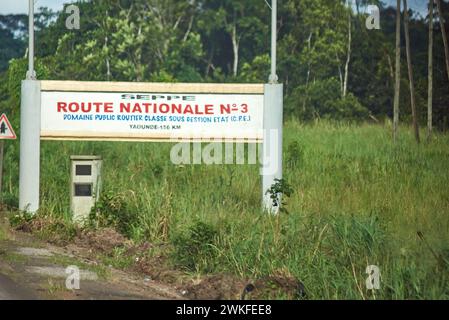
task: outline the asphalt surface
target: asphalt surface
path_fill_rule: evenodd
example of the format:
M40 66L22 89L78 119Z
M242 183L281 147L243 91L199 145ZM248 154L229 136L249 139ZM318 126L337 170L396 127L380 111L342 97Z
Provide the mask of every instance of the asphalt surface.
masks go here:
M32 293L32 291L19 285L10 278L0 273L0 300L34 300L38 298Z

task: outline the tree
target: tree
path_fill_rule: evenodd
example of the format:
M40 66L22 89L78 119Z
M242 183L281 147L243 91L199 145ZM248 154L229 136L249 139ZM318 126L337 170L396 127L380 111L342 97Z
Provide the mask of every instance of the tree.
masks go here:
M400 84L401 78L400 80L401 56L400 40L401 22L401 1L397 0L396 19L396 40L395 53L396 57L395 62L395 84L394 107L393 133L394 142L396 142L398 136L399 114L399 110L400 88Z
M345 65L345 73L344 77L343 90L342 94L343 98L346 97L347 93L348 82L349 72L349 66L351 59L352 38L352 9L350 8L349 1L347 1L348 13L348 32L347 53L347 57Z
M445 23L442 11L441 4L441 0L436 0L437 7L438 11L440 26L442 34L443 41L444 47L446 64L446 68L448 79L449 81L449 48L447 36L445 28Z
M229 70L234 78L238 76L240 64L242 66L242 43L246 44L246 50L251 52L251 46L254 46L253 53L258 46L259 48L263 35L267 24L261 21L265 17L269 17L269 9L264 3L257 0L200 0L198 5L201 9L199 19L204 32L208 37L206 46L209 53L208 66L206 72L208 74L212 65L212 59L221 59L218 55L222 55L221 62L222 66ZM227 44L230 44L231 54L229 53ZM228 63L223 65L223 60Z
M0 15L0 72L7 70L9 61L14 58L17 58L23 56L25 52L26 43L25 39L27 23L27 15ZM40 15L37 15L40 21Z
M300 44L303 48L299 58L301 63L307 67L307 74L309 74L309 80L313 80L329 78L338 76L340 83L340 92L343 97L345 78L344 71L347 60L348 54L350 55L349 44L348 15L347 9L342 2L338 1L318 0L305 0L300 2L299 10L303 15L303 28L306 34L306 45Z
M196 8L195 1L188 2L173 0L136 0L118 2L104 1L80 3L81 11L85 13L83 17L82 29L78 32L65 32L59 36L56 51L53 44L53 53L55 78L67 78L83 80L132 81L202 81L198 71L203 54L200 36L192 30ZM52 29L63 29L64 15L60 15L53 28L48 29L53 34L59 34Z
M41 17L36 17L36 55L48 67L51 79L130 81L235 82L266 82L270 67L269 46L270 9L263 0L90 0L77 2L83 15L80 30L67 30L65 26L67 15L64 11L57 12L54 19L49 11L42 11ZM409 103L409 95L402 90L409 80L401 67L406 67L405 60L401 60L401 49L401 1L399 0L399 15L396 7L384 5L393 2L382 0L283 0L279 7L278 34L278 73L285 87L285 111L305 119L324 117L335 119L371 119L376 122L385 117L394 118L394 137L398 135L400 106ZM429 103L428 72L428 21L410 11L410 50L413 55L413 71L416 108ZM447 67L441 33L433 31L432 128L449 128L449 97ZM11 58L25 55L28 17L24 16L0 16L0 68L6 69ZM382 30L367 30L365 26L367 17L367 6L374 4L379 7L382 19ZM0 109L9 106L9 97L0 71ZM446 22L446 34L449 9L449 2L439 0ZM411 118L411 108L401 108L401 117ZM397 60L395 76L395 36L397 36ZM439 23L434 21L433 27L438 29ZM438 14L435 2L434 15Z
M413 125L415 138L417 143L421 142L420 141L419 132L419 127L417 117L415 96L415 92L413 72L412 61L410 46L409 23L409 15L408 11L407 0L403 0L404 6L404 28L406 44L406 51L408 72L411 104Z
M427 141L430 141L432 132L432 112L433 90L433 14L434 0L429 0L429 23L428 21L429 27L429 37L428 60L428 104L427 125Z
M7 70L9 61L13 58L16 58L22 55L24 51L24 47L23 42L18 39L15 39L14 36L10 30L4 29L0 27L0 38L2 39L0 42L0 72Z

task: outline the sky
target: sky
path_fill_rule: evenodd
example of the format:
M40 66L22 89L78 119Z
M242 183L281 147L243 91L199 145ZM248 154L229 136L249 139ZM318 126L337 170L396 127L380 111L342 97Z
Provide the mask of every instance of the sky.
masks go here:
M28 0L0 0L0 15L11 14L23 14L28 12ZM40 7L46 7L50 8L54 10L63 10L63 3L71 2L68 0L34 0L36 9Z
M427 11L428 9L427 4L430 2L427 0L408 0L408 7L409 7L415 11L417 11L424 15ZM382 0L389 5L396 7L396 0Z
M0 15L5 14L12 14L27 13L28 9L28 0L0 0ZM70 0L34 0L36 8L42 7L43 6L48 7L56 11L62 9L64 3L71 2ZM410 8L414 10L422 13L426 13L428 0L408 0ZM385 3L394 5L396 4L396 0L383 0Z

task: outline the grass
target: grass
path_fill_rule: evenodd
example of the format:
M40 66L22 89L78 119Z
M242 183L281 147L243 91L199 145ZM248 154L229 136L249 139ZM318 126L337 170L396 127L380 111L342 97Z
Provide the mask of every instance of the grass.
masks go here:
M48 279L46 286L46 288L48 292L48 294L52 296L57 294L59 292L65 292L67 289L61 282L53 279Z
M115 248L112 253L113 254L104 254L99 257L100 259L105 265L110 266L117 269L126 269L130 268L134 265L135 261L135 256L131 255L126 255L125 253L125 249L121 248Z
M17 253L11 252L6 252L6 251L2 254L1 255L2 259L5 261L12 263L25 263L30 260L29 257Z
M0 241L3 241L8 239L8 232L4 226L2 225L4 224L0 224Z
M73 154L97 154L104 158L104 188L100 212L123 233L137 242L171 243L171 259L177 267L193 273L215 273L222 272L254 277L279 273L293 275L304 283L310 299L449 299L449 293L449 190L449 135L436 134L430 144L415 145L409 129L401 127L401 137L395 146L391 143L390 126L320 122L307 125L288 120L284 130L284 177L294 190L287 203L289 213L273 217L260 212L260 180L258 167L254 165L207 165L174 166L169 159L171 144L84 142L42 142L41 188L42 214L69 218L69 156ZM18 178L17 146L10 144L7 148L5 164L5 198L12 205L17 204ZM373 293L365 288L367 265L378 265L381 273L381 289ZM424 240L417 236L417 232L422 232Z

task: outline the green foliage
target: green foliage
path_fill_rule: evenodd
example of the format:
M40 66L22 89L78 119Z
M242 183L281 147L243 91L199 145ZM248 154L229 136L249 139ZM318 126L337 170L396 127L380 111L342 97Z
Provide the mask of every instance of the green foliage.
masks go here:
M217 252L216 245L218 245L220 233L213 225L198 220L193 222L185 232L176 234L173 238L172 241L174 247L172 255L172 258L177 265L190 271L205 272L209 272L214 269L213 262L217 256Z
M330 115L327 117L334 119L340 120L345 119L354 119L356 120L367 119L368 115L368 110L363 106L361 104L357 98L350 92L346 97L338 99L333 103L328 101L326 109L331 110L334 108L335 117Z
M348 257L348 254L355 255L361 255L365 254L371 257L379 253L384 249L386 249L386 237L384 228L381 224L380 220L376 213L372 213L368 216L354 216L356 215L344 216L340 215L332 217L330 223L333 229L334 237L329 245L344 247L346 251L341 253L344 257Z
M447 272L442 272L429 247L439 256L448 256L448 136L437 133L431 144L416 147L405 126L396 145L392 145L388 121L384 127L362 124L358 126L326 120L366 120L368 115L391 117L394 50L394 10L382 8L382 31L367 31L364 26L365 14L352 13L353 45L349 67L347 96L342 97L342 81L346 59L349 11L340 0L284 0L280 6L278 74L285 88L286 117L293 116L285 125L286 164L284 174L289 180L278 181L270 190L274 202L282 192L288 200L289 215L270 216L261 213L258 168L254 166L234 166L229 171L220 166L173 167L167 160L170 145L93 142L42 142L42 214L39 219L23 216L12 218L13 225L39 224L43 234L53 237L61 233L65 239L72 239L77 229L69 223L68 154L101 154L105 160L104 175L105 191L90 218L92 227L111 226L137 242L146 241L169 245L174 263L187 270L205 273L228 272L244 277L256 277L285 272L304 282L312 299L375 298L363 287L367 264L380 265L383 280L376 299L445 299L449 297ZM269 73L269 9L260 0L211 0L183 1L138 0L134 1L88 1L79 3L83 15L82 30L67 32L64 14L58 14L55 22L38 30L36 68L40 79L188 82L265 82ZM20 83L26 72L26 59L11 60L7 73L0 74L0 108L7 111L18 134ZM411 21L413 60L421 121L425 121L426 83L426 21L417 17ZM17 207L18 189L18 140L7 144L5 156L4 199L7 204ZM444 72L435 72L434 123L443 129L449 127L447 78ZM401 120L407 121L409 114L407 73L402 71ZM0 46L6 44L8 61L13 47L16 58L24 55L24 41L16 51L17 41L2 32ZM441 34L435 33L435 70L445 70ZM428 246L416 237L417 229L428 237ZM238 46L238 70L232 70L236 55L233 44ZM442 11L449 12L446 1ZM0 57L0 67L7 62Z
M20 101L21 85L22 80L24 80L28 69L28 59L12 59L8 71L8 76L7 85L8 95L10 98L11 106L14 110L9 110L16 112L19 106ZM35 71L38 79L48 79L49 74L50 70L45 61L45 59L36 59L35 64Z
M241 73L239 77L243 82L256 83L261 83L266 82L267 76L267 71L270 67L270 59L269 55L265 54L260 56L256 56L252 62L243 64Z
M111 227L116 229L121 233L129 237L132 235L132 230L138 221L138 213L128 209L129 206L124 193L115 193L110 191L108 192L103 192L99 200L92 210L89 216L88 225L94 228Z
M19 213L12 215L14 216L9 217L9 222L12 228L17 228L25 224L32 222L34 216L28 213L24 212L25 213Z
M345 97L341 97L341 89L339 81L335 78L332 78L315 82L308 85L298 87L289 99L289 105L294 109L290 109L292 113L307 119L311 119L315 117L344 120L354 119L357 120L363 120L367 118L368 110L362 106L356 97L350 94Z
M16 39L10 30L5 29L0 25L0 72L4 72L8 68L8 64L11 59L16 58L22 54L23 54L23 44L20 39Z
M80 229L72 222L67 220L63 217L55 215L42 209L34 215L24 212L15 214L9 217L9 224L15 229L34 233L39 237L48 241L60 244L64 244L73 240L77 235Z
M286 149L286 164L290 169L294 169L298 167L301 163L303 161L304 153L303 149L301 145L298 141L294 141L289 144L288 145Z
M259 170L258 166L211 166L172 166L169 160L170 144L146 144L101 142L41 142L46 159L41 166L41 213L38 220L30 222L41 227L42 233L54 240L59 232L66 241L75 234L69 222L69 154L101 154L104 160L103 174L104 196L93 226L111 226L123 231L136 243L149 242L161 248L162 254L167 254L175 265L184 270L203 273L229 273L246 278L256 278L278 274L288 274L304 283L309 299L374 299L373 294L364 288L366 265L379 265L382 275L381 290L375 292L377 299L448 299L447 289L448 273L441 271L441 264L430 251L429 246L439 256L447 257L449 239L447 214L449 174L449 136L437 133L431 144L416 146L410 131L403 127L401 138L394 146L390 139L391 128L367 124L344 124L322 120L309 125L295 120L286 122L284 132L286 160L284 175L293 191L288 199L288 214L270 215L261 212ZM9 166L18 162L8 160L4 180L5 193L17 198L18 166ZM18 149L8 150L8 159L17 158ZM417 237L417 230L425 235L428 246Z
M275 179L275 182L266 193L270 195L270 199L271 199L274 207L280 207L280 211L288 213L287 209L285 208L286 204L285 198L286 198L290 197L293 191L293 190L289 184L283 179Z
M43 10L37 15L36 50L38 59L47 69L41 77L61 80L197 82L266 82L270 71L269 8L258 0L202 0L190 1L170 0L132 1L94 1L76 2L82 13L81 30L67 30L65 26L66 13ZM344 1L318 0L285 0L279 7L281 20L278 33L278 73L280 81L284 83L286 115L292 115L303 120L312 120L320 118L341 119L380 119L392 116L394 77L393 71L395 27L395 11L379 1L373 1L381 8L382 30L371 31L365 28L366 15L364 9L368 2L358 1L356 6L349 10ZM416 84L416 97L419 120L425 125L427 96L427 45L427 21L416 14L410 23ZM25 52L26 42L22 35L26 30L26 15L0 17L1 25L0 66L6 66L11 58L16 58ZM442 129L448 127L449 119L445 102L449 99L448 80L444 73L436 72L434 82L434 125ZM6 90L5 85L0 85L0 96L11 93L11 102L0 102L1 108L18 109L18 87L24 76L24 68L11 65L15 85ZM407 73L402 72L401 121L410 122L409 95ZM435 70L444 70L444 52L440 32L435 32ZM351 30L352 42L347 72L345 67L348 56L348 34ZM347 73L347 93L343 98L343 89ZM442 2L443 12L449 12L448 3ZM351 19L351 29L347 28ZM405 69L405 59L401 60Z

